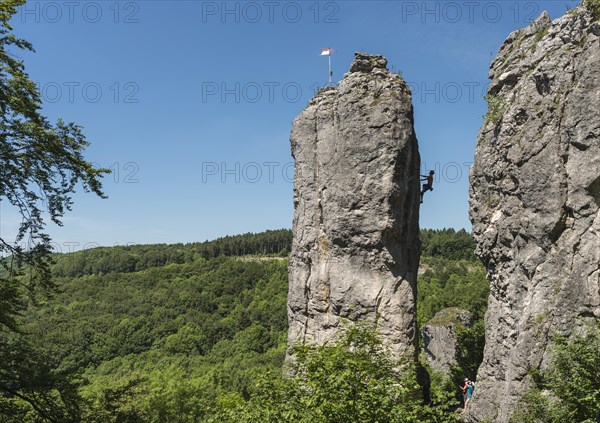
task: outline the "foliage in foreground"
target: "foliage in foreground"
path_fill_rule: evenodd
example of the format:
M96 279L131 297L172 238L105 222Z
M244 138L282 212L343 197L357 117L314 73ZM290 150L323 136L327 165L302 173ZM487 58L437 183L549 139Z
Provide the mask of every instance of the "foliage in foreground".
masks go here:
M236 395L221 400L216 414L210 422L313 422L342 423L355 421L366 422L434 422L439 423L460 421L455 414L447 412L449 404L440 404L436 407L423 404L414 369L407 363L398 363L391 359L391 355L384 347L378 334L366 326L355 325L344 328L339 343L329 346L298 346L293 349L295 361L291 366L291 373L297 375L292 378L261 378L258 392L247 401Z
M41 113L42 99L37 86L29 77L22 61L15 58L14 53L18 51L34 51L31 44L15 35L9 22L26 0L5 0L0 3L0 202L16 211L21 220L15 231L16 240L0 238L0 329L16 330L16 316L23 310L27 297L32 298L53 288L50 273L52 248L49 235L44 231L48 219L60 226L63 215L73 207L72 195L80 184L87 191L103 197L101 178L110 170L96 168L84 159L83 152L89 144L79 125L59 120L54 125Z
M594 326L590 326L585 334L575 337L569 341L562 338L556 339L553 352L554 356L548 371L533 375L535 386L523 395L512 417L511 422L516 423L559 423L567 422L596 423L600 410L600 343L600 322Z
M14 34L9 22L26 0L2 0L0 4L0 203L16 212L21 219L14 229L16 239L7 239L0 234L0 412L3 422L22 422L23 411L31 408L38 417L46 421L66 423L78 417L80 400L74 378L57 369L54 357L48 357L21 332L18 321L28 304L42 299L55 288L51 278L52 252L51 239L45 230L48 219L59 226L63 217L73 206L72 196L78 186L103 198L101 179L108 169L98 169L85 160L83 153L89 144L80 126L60 120L53 124L42 113L42 100L38 87L29 77L22 61L14 54L21 51L33 51L32 44Z

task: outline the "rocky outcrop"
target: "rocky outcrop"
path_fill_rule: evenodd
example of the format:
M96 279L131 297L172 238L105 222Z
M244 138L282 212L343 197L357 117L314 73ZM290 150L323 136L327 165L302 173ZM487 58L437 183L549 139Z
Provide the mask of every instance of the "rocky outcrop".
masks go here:
M483 362L478 372L477 389L465 420L507 422L521 393L529 386L531 369L546 368L549 361L551 340L556 335L570 336L581 328L585 320L600 320L600 24L585 6L579 6L552 23L545 13L528 27L510 34L500 49L490 71L491 82L488 93L489 110L478 138L475 158L470 177L470 215L477 244L477 253L487 266L491 289L486 320L486 343Z
M473 325L473 316L469 311L456 308L448 308L440 311L428 322L422 327L423 345L423 349L429 365L432 369L445 374L449 374L451 366L456 365L456 352L457 338L456 331L458 327L469 328Z
M308 343L323 344L335 338L342 319L375 322L386 343L397 357L404 353L414 354L417 341L415 309L416 279L419 257L418 225L419 207L419 153L413 126L413 112L410 90L402 78L386 69L387 61L383 57L357 53L351 68L337 87L325 87L313 98L306 109L295 119L291 133L292 152L295 159L293 245L289 263L289 292L288 297L289 345Z

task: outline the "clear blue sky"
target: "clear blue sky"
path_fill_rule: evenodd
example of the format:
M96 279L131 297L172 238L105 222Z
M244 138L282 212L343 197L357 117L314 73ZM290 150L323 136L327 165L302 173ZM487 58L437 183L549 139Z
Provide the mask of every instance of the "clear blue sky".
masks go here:
M48 226L60 252L95 245L200 241L226 235L292 226L293 169L289 141L291 123L313 95L315 87L327 83L327 59L319 55L321 47L333 47L334 80L339 81L350 66L355 50L386 55L390 67L400 71L413 89L416 128L424 170L436 169L435 191L428 193L421 211L421 228L470 228L468 217L468 168L473 156L476 137L486 107L483 98L489 65L504 38L547 9L554 20L577 3L572 1L427 1L269 1L247 2L170 1L110 1L30 1L13 20L15 33L33 43L37 53L22 55L31 78L40 84L48 117L81 123L91 144L86 158L116 171L105 178L106 201L88 194L76 194L74 210L66 216L63 227ZM16 214L4 208L1 225L3 237L15 232Z

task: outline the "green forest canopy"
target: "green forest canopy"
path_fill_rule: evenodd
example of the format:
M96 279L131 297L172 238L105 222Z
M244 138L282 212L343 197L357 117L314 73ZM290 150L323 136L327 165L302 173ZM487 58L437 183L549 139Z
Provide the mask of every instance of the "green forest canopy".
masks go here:
M146 245L91 249L70 254L56 254L53 274L60 291L37 306L31 306L20 322L24 336L4 336L0 353L5 354L25 339L33 346L30 360L44 371L34 381L24 368L10 375L0 375L0 383L11 384L14 392L24 391L45 377L54 378L53 393L45 400L46 414L58 416L55 421L126 422L205 421L234 394L245 402L257 394L259 375L271 374L280 377L286 347L287 329L286 299L287 295L287 254L291 247L291 230L280 230L222 238L211 242L167 245ZM487 285L480 265L475 262L471 251L461 251L474 245L465 231L422 231L424 255L429 250L434 256L422 256L429 268L419 281L421 289L430 294L420 299L425 317L444 307L455 306L468 307L469 297L456 298L456 291L463 285L472 291L473 284ZM0 413L15 416L9 422L33 421L39 413L26 401L4 392L0 399ZM442 288L452 284L451 292Z

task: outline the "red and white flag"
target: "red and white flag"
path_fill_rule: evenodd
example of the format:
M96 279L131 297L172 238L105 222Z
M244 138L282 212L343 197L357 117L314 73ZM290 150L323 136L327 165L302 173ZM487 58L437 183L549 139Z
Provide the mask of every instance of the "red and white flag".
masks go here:
M321 56L330 56L333 52L334 50L331 48L323 48L321 51Z

